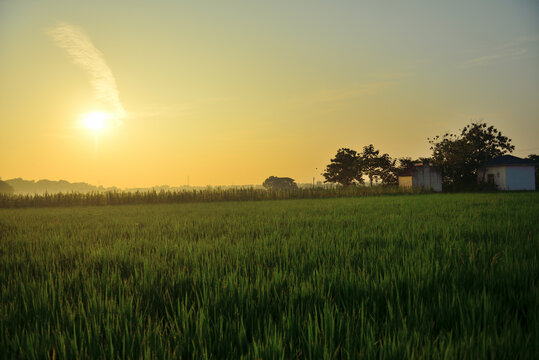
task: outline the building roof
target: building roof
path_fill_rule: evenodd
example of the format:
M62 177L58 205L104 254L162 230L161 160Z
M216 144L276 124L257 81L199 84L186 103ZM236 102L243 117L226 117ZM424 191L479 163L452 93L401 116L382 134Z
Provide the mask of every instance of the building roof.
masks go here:
M510 155L505 155L498 157L491 160L485 163L485 166L493 166L514 165L527 165L531 166L535 164L532 160L526 159L524 159Z
M414 172L423 167L434 168L427 163L417 162L398 172L398 176L402 177L411 176L412 176Z
M412 176L412 174L415 169L410 167L405 169L401 171L400 171L398 175L401 177Z

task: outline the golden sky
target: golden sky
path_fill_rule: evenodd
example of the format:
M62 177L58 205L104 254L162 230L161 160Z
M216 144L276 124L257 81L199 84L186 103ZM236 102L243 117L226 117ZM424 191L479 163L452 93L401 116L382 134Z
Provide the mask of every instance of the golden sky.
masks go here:
M322 179L320 173L341 146L358 150L370 143L393 157L429 155L428 137L461 128L472 120L485 120L513 139L517 157L539 152L539 4L535 1L368 2L359 1L28 1L0 2L0 176L4 179L15 178L81 181L108 186L131 187L186 184L188 176L192 185L260 184L270 175L291 177L302 183ZM98 131L87 127L84 118L92 112L108 113L104 128Z

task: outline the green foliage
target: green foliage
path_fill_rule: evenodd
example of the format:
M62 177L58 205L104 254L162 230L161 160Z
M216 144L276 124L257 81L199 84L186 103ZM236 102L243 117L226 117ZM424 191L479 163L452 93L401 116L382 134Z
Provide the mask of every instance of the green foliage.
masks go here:
M391 159L388 154L384 154L380 155L380 151L375 149L373 144L364 147L362 153L358 153L354 150L343 148L339 149L335 157L326 168L326 172L322 174L325 178L325 183L338 183L344 186L348 186L358 184L364 184L364 176L368 177L371 187L375 181L385 184L396 184L397 180L395 164L396 160Z
M380 155L380 151L375 149L373 145L371 144L364 147L362 152L359 157L360 166L359 167L362 171L364 175L368 177L371 187L374 182L381 182L385 184L393 184L397 183L397 177L395 174L395 166L396 160L391 159L388 154L384 154Z
M325 183L338 183L344 186L348 186L356 184L363 184L364 182L362 175L362 170L359 163L359 156L357 152L348 148L342 148L337 151L335 158L331 159L329 165L327 165L325 173L321 174L325 177Z
M282 177L270 176L262 184L264 188L271 190L290 190L297 189L298 187L294 179L287 177Z
M456 189L466 189L473 188L477 182L477 172L480 167L490 160L503 155L514 150L514 146L510 144L512 140L504 136L495 128L484 123L471 123L462 129L460 135L451 134L447 133L442 136L436 136L428 141L431 145L433 165L442 171L444 186Z
M538 197L537 193L502 193L372 197L339 199L176 204L40 209L0 209L0 358L96 358L193 358L197 359L284 358L419 358L428 359L537 358L539 321Z

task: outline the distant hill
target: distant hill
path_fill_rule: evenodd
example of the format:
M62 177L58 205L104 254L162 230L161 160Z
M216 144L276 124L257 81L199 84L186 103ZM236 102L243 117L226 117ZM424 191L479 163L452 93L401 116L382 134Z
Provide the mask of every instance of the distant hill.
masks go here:
M4 180L4 182L10 185L14 190L14 194L42 194L47 193L51 194L58 193L69 193L73 192L80 193L116 191L122 192L171 191L204 190L217 189L244 188L262 188L262 185L240 185L218 186L185 186L173 187L166 185L162 185L145 188L125 188L97 186L82 182L72 183L65 180L54 181L44 179L36 181L34 180L27 180L20 178L13 178L15 179Z
M75 183L71 183L65 180L53 181L44 179L36 181L32 180L25 180L21 178L17 178L13 179L5 180L5 182L12 186L15 194L37 194L67 192L76 192L80 193L97 192L120 190L114 187L110 188L105 188L102 186L95 186L83 182Z

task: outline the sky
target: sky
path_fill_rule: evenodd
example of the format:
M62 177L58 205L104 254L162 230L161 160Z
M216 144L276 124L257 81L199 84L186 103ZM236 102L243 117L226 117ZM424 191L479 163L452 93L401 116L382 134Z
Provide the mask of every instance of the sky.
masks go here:
M158 185L227 185L260 184L269 176L288 176L301 183L323 180L322 171L341 146L359 150L368 143L395 158L429 156L428 137L459 130L474 120L494 125L516 145L516 157L539 152L539 2L535 1L315 1L67 1L5 1L0 1L0 177L78 181L104 186L143 187Z

